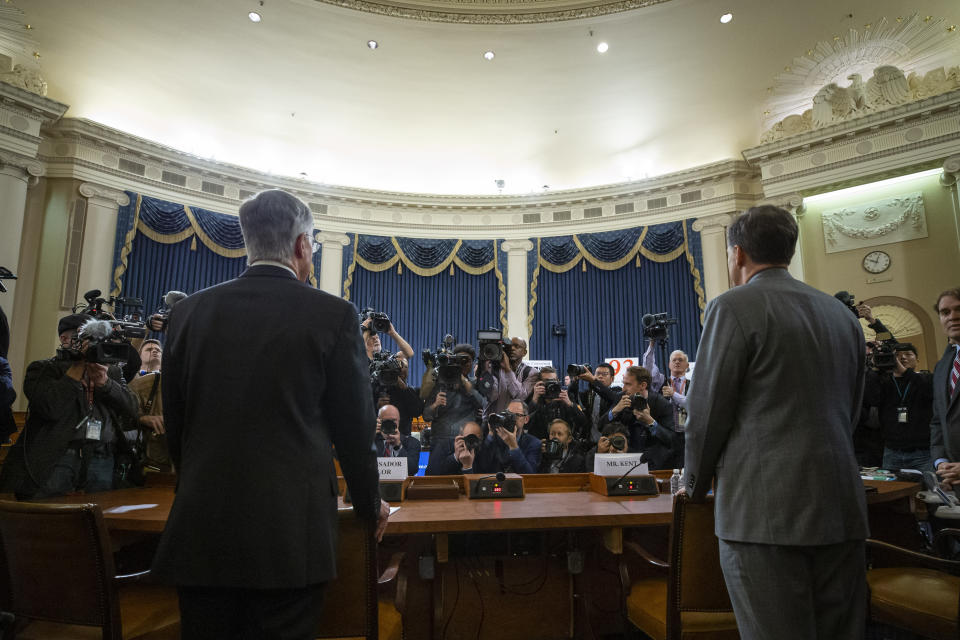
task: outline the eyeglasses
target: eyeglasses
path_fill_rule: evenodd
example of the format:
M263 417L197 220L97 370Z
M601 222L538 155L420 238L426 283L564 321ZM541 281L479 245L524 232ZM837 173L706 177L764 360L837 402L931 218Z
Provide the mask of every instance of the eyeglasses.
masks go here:
M321 249L322 243L316 239L316 237L309 233L310 240L311 238L311 243L312 253L315 254Z

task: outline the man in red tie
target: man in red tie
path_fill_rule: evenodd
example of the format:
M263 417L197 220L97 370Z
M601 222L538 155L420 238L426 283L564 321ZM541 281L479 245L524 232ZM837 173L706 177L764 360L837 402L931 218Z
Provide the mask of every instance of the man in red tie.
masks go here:
M931 434L931 457L938 474L945 483L952 485L960 485L960 404L958 388L960 384L960 286L943 292L939 295L935 308L949 343L943 356L935 367L933 381L934 392L933 415L930 426Z

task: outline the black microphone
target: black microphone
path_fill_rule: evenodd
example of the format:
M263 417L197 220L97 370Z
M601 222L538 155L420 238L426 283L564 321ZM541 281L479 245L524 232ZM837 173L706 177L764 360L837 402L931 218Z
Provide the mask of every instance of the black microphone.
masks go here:
M626 472L616 480L614 484L617 484L623 480L635 469L641 465L646 463L642 456L641 459Z
M502 472L498 472L495 474L487 475L476 480L474 486L474 490L473 492L475 495L482 482L494 478L499 482L503 482L506 478L505 474Z

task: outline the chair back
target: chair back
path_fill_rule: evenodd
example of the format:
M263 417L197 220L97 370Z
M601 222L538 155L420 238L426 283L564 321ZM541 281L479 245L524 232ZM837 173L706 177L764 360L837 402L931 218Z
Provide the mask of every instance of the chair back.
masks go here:
M324 597L323 612L319 629L316 634L316 638L363 638L374 640L378 639L378 581L376 543L372 522L356 518L352 509L339 509L339 537L337 557L337 578L328 584Z
M0 501L0 580L4 583L0 591L0 610L6 610L21 618L70 624L103 627L103 639L121 639L119 604L113 581L115 568L108 535L99 506L94 504L69 505L24 503Z
M735 623L731 627L732 607L719 560L719 546L714 527L714 502L712 497L702 502L690 502L687 494L678 494L674 497L673 520L670 541L670 566L667 599L667 636L672 638L671 629L679 636L679 631L694 626L714 629L710 637L722 637L739 638Z

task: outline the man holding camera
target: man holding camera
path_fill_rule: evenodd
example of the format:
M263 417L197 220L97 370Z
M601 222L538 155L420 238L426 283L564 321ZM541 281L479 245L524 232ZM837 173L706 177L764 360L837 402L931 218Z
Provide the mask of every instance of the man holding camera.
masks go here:
M140 373L128 386L137 395L140 412L139 427L140 453L142 457L145 469L168 472L173 470L169 455L163 418L161 373L162 347L158 340L146 339L140 347L140 355L142 363Z
M571 430L571 440L586 440L589 435L586 416L580 408L572 402L568 394L563 392L555 369L549 365L540 369L540 380L534 384L531 399L532 411L527 429L528 433L542 440L547 438L550 425L557 419L564 421Z
M24 381L24 392L29 401L27 422L22 435L11 449L0 473L0 492L12 492L21 500L63 495L77 491L96 492L114 489L117 453L130 453L122 432L136 422L138 416L136 397L125 385L119 366L97 363L97 344L113 332L110 323L88 317L78 328L76 314L62 319L58 327L62 346L56 358L33 362L28 367Z
M400 414L397 407L388 404L379 409L377 421L377 437L375 441L378 457L394 457L407 459L408 475L416 475L419 469L419 461L421 446L418 439L408 434L404 434L399 430Z
M601 424L605 425L618 420L630 429L631 450L635 452L643 452L650 470L672 469L683 467L684 435L675 430L673 404L660 394L650 393L649 388L651 381L650 373L644 367L632 366L625 371L623 378L623 392L617 402L601 419Z
M597 443L585 456L585 471L589 472L593 472L595 465L595 458L596 454L628 453L630 445L630 429L618 420L605 425Z
M505 412L490 415L488 419L488 434L475 462L475 472L482 473L509 472L524 474L536 473L541 457L541 441L523 430L529 420L529 414L526 404L520 400L513 400L509 404Z
M543 440L541 446L541 461L538 473L583 473L585 469L585 458L577 449L570 424L562 419L556 418L549 425L548 439Z
M432 390L425 402L423 413L424 420L431 423L432 440L435 447L444 439L451 439L460 434L462 427L469 421L475 421L483 403L483 399L470 377L475 355L474 346L464 343L453 346L453 355L459 357L460 362L459 379L455 375L447 376L437 368L437 377Z
M420 393L421 388L408 386L409 364L407 356L402 350L391 356L398 368L393 377L385 380L381 379L374 379L372 386L377 411L388 404L393 406L399 411L399 430L404 435L410 435L413 419L422 414L424 403Z
M399 334L385 313L378 313L368 309L360 325L368 360L373 360L375 354L382 350L382 344L380 338L380 333L384 333L392 338L399 348L401 353L408 359L414 356L414 352L411 346Z
M571 378L571 382L576 381L576 385L572 384L568 386L567 392L572 402L581 404L584 414L589 417L590 435L590 441L596 443L601 436L602 426L601 421L603 417L620 398L622 388L613 385L615 374L613 366L608 363L597 364L595 375L590 369L588 365L568 365L568 374Z
M434 447L431 453L425 475L458 475L466 473L475 473L475 462L477 454L484 445L484 436L482 427L474 419L465 423L460 434L453 438L445 438Z
M930 454L930 422L933 410L933 384L931 372L915 372L917 361L916 349L911 343L898 343L895 347L895 367L893 371L867 371L864 391L865 405L877 407L884 445L882 467L889 470L914 469L922 472L934 470Z
M489 381L485 392L487 404L483 412L484 420L492 414L504 411L515 400L527 401L539 376L538 370L522 362L527 352L526 342L518 337L513 337L509 343L504 344L501 362L482 361L481 365L487 373L485 380Z

